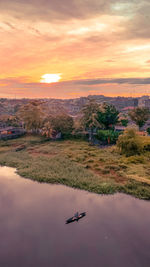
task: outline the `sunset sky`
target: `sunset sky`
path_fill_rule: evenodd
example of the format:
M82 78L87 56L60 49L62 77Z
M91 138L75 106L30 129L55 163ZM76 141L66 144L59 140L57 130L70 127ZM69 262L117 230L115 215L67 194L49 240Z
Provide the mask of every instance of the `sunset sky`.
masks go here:
M72 98L94 94L103 94L109 96L137 96L150 93L150 0L126 0L122 1L112 0L0 0L0 97L20 98L24 97L35 98L47 97L60 98ZM51 74L51 76L43 76L46 74ZM57 77L58 81L54 82Z

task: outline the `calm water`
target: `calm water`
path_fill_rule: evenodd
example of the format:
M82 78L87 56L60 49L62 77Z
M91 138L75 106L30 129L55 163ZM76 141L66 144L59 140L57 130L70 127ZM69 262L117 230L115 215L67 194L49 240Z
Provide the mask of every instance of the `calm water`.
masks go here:
M35 182L19 177L12 168L0 167L0 266L3 267L56 267L73 267L82 266L91 267L95 266L108 267L150 267L150 202L142 201L126 195L121 194L117 194L113 196L102 196L58 185L39 184ZM73 215L77 211L87 211L87 216L77 222L65 226L65 220Z

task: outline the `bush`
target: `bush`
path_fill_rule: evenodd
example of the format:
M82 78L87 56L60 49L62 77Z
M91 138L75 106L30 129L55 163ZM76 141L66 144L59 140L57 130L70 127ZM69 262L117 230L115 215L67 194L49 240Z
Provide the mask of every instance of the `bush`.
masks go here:
M117 146L119 149L121 153L121 154L125 154L127 156L133 156L137 154L141 154L141 153L143 150L143 146L141 137L137 135L135 130L133 129L127 129L124 133L124 134L120 136L117 142Z
M143 136L141 137L142 139L143 147L144 151L150 151L150 137L148 136Z
M118 138L120 134L119 132L111 130L98 130L97 133L97 139L103 142L103 143L110 144L115 144L118 139Z
M147 128L147 132L150 136L150 127Z

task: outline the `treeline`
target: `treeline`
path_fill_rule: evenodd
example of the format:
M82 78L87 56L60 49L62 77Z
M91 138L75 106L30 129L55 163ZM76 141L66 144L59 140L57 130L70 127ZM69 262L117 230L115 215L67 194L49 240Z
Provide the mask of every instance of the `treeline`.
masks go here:
M124 116L124 117L119 118L119 111L113 105L105 103L101 104L96 103L94 100L90 100L82 109L79 115L75 119L63 111L56 114L55 112L48 113L44 108L41 101L36 100L22 106L17 112L15 116L0 116L0 124L11 126L20 126L25 128L27 132L35 134L40 134L48 138L54 138L58 136L61 137L68 138L72 135L77 136L88 134L90 142L93 142L94 138L95 137L103 142L110 143L114 143L117 141L119 134L114 130L116 125L128 126L128 117ZM141 108L137 107L129 113L129 116L132 121L134 121L138 126L140 130L146 122L150 118L150 113L149 109L145 108Z

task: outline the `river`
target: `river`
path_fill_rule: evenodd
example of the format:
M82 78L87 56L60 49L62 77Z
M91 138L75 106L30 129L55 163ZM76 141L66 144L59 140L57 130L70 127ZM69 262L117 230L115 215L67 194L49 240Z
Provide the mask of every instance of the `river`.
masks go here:
M97 266L106 267L150 267L150 202L137 199L133 197L123 194L118 194L105 196L74 189L61 185L41 184L21 177L15 173L15 169L6 167L0 167L0 267L7 267L78 267L93 267ZM81 212L86 211L88 215L77 222L66 225L65 220L72 216L77 211Z

